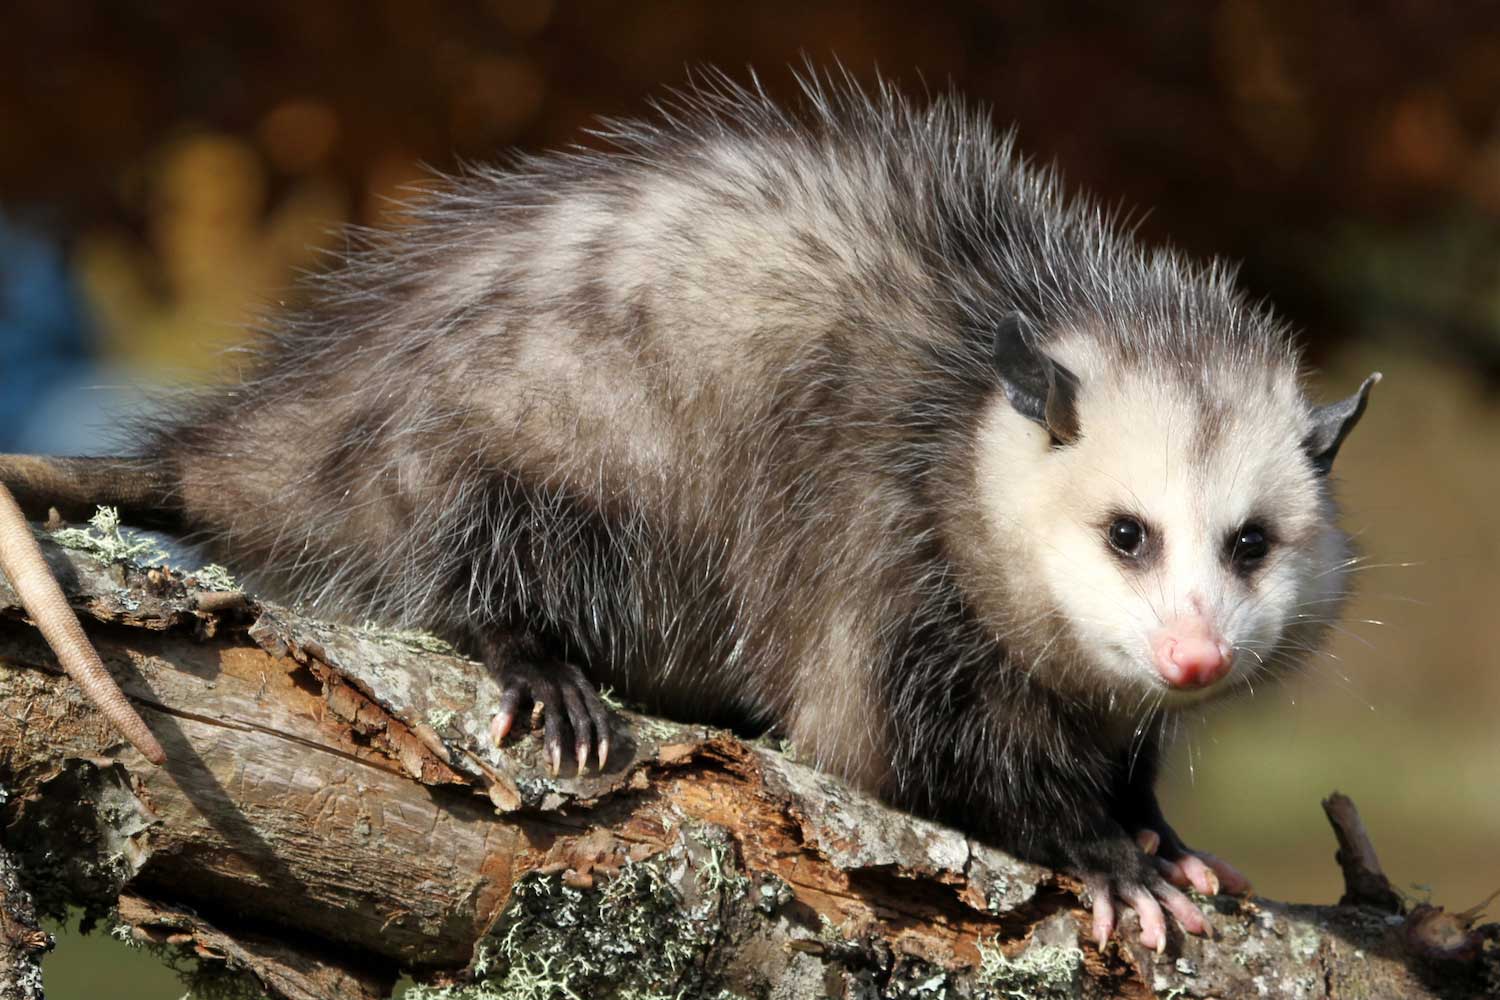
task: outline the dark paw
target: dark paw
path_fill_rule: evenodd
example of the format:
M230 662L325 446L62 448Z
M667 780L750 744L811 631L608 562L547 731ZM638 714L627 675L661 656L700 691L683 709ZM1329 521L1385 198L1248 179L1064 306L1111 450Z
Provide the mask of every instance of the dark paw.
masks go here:
M561 771L564 748L570 737L579 772L583 770L589 758L591 747L597 747L597 766L601 771L606 765L610 748L609 712L587 677L575 665L554 662L543 665L511 661L501 672L502 693L498 710L490 724L490 736L498 746L509 733L523 708L529 707L533 717L539 713L542 717L544 754L554 776Z

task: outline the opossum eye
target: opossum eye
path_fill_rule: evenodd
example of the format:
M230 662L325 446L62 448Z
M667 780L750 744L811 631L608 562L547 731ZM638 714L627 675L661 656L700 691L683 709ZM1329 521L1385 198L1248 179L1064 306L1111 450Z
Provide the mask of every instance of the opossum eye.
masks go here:
M1265 530L1258 524L1251 522L1241 527L1231 538L1228 555L1235 567L1242 570L1249 570L1265 558L1269 550L1270 542Z
M1146 528L1136 517L1122 516L1114 519L1107 528L1107 536L1110 546L1125 556L1135 556L1141 551L1146 539Z

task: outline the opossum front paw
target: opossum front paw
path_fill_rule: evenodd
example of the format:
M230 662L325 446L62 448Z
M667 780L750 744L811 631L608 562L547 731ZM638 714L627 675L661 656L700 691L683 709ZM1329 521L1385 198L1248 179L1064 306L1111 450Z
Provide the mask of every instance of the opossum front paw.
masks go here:
M561 770L566 731L571 734L578 771L582 771L587 763L591 746L597 746L597 762L599 771L606 765L610 748L609 713L590 681L578 667L565 663L538 664L512 661L506 665L501 677L502 693L499 707L490 724L490 735L497 747L510 732L522 706L531 705L533 719L539 713L543 721L543 747L550 771L556 776Z
M1128 874L1084 874L1083 879L1092 901L1092 936L1100 951L1104 949L1117 924L1117 903L1122 903L1136 911L1141 928L1140 940L1142 945L1159 953L1165 950L1167 939L1166 913L1171 913L1186 932L1206 936L1210 931L1209 921L1190 899L1167 881L1154 867L1154 859L1139 854L1137 864L1130 866Z
M1146 853L1153 856L1157 868L1168 881L1181 888L1192 888L1206 895L1216 895L1222 892L1234 895L1247 895L1252 889L1250 881L1232 865L1213 855L1188 848L1172 833L1164 839L1155 829L1142 829L1135 834L1137 842Z

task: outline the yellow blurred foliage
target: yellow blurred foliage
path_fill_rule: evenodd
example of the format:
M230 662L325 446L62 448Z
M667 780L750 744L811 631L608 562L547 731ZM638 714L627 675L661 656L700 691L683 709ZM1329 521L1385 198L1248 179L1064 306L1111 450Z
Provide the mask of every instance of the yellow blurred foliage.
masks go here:
M266 162L261 152L245 140L224 134L200 133L177 140L162 151L147 175L148 204L145 242L119 229L94 229L81 236L76 257L81 284L100 331L101 351L108 359L134 367L165 371L179 377L199 376L219 368L222 349L245 340L257 317L287 301L298 270L317 266L318 249L335 243L338 227L348 219L348 197L338 184L316 173L300 176L272 203ZM314 146L331 142L315 111L278 108L269 115L261 134L270 134L283 164L313 164L319 157L297 157L286 150L299 139Z

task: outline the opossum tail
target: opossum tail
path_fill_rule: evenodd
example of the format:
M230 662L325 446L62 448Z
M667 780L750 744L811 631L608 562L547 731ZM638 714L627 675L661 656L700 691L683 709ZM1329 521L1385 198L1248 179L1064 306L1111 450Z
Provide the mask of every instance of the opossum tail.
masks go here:
M54 508L65 521L86 522L100 506L118 507L122 520L137 526L172 531L183 527L173 475L160 461L141 458L62 458L0 454L0 485L7 486L27 518L44 520Z

